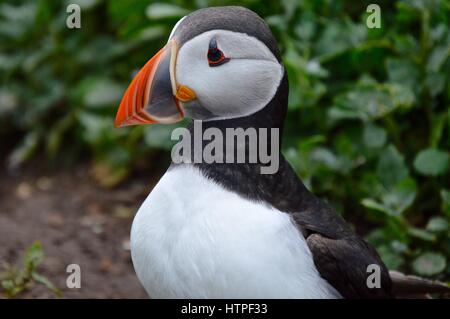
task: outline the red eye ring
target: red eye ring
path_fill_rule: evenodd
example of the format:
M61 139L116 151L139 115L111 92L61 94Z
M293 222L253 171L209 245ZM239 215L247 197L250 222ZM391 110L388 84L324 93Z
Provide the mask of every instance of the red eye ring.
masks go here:
M223 53L224 52L219 52L221 53L219 58L216 60L210 60L208 57L208 62L209 66L214 67L214 66L218 66L225 63L229 61L229 58L226 58Z
M217 43L215 39L216 38L212 38L209 44L208 54L207 55L208 59L208 63L210 67L218 66L223 64L229 61L230 59L225 57L222 51L217 47Z

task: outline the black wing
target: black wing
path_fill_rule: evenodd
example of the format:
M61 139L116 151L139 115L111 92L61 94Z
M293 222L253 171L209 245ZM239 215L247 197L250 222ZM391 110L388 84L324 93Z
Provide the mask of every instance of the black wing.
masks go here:
M300 193L303 198L301 208L295 212L291 212L294 221L302 232L312 253L315 264L321 276L325 279L345 298L391 298L391 281L388 270L375 250L353 231L341 216L331 207L303 188ZM369 265L377 265L377 273L379 273L379 288L369 288L367 281L373 282L370 275L374 273L373 266L368 268Z
M338 239L330 239L314 232L307 239L307 243L312 253L315 264L321 276L325 279L345 298L386 298L391 297L391 284L388 272L378 255L373 248L358 237ZM368 288L367 280L373 283L369 277L373 273L373 269L367 267L371 264L378 265L377 271L379 275L379 287Z

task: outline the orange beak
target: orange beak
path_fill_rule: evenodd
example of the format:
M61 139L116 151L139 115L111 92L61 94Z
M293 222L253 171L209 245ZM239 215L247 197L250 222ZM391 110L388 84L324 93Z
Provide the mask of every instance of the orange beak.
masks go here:
M184 115L182 103L196 99L195 92L185 86L176 84L175 77L175 66L177 50L176 42L173 39L145 64L132 81L125 93L122 99L116 115L115 124L116 127L135 125L161 123L167 124L177 122L183 119Z

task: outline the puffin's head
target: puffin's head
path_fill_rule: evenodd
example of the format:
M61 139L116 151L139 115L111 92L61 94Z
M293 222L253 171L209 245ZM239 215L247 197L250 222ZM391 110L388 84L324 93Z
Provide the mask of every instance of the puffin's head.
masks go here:
M116 118L115 126L158 123L175 123L185 116L201 120L214 120L244 117L255 113L265 107L275 95L283 77L284 71L276 42L266 23L256 13L241 7L214 7L196 11L180 20L173 29L166 46L147 62L130 84L121 102Z

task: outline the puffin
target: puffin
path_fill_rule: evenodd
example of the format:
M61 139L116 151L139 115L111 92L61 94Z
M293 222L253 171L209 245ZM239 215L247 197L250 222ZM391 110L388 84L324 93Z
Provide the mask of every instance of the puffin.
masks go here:
M329 204L319 199L307 189L278 149L279 164L275 173L261 174L262 162L201 162L193 160L194 154L188 155L180 162L173 162L142 204L134 218L131 230L131 257L138 278L151 298L267 298L331 299L340 298L390 298L394 296L392 277L375 249L362 239ZM194 135L196 123L201 122L200 134L211 128L226 134L226 129L264 129L281 131L278 137L280 144L288 102L288 80L277 43L266 22L251 10L236 6L206 8L194 11L177 22L170 34L167 44L146 63L133 79L122 99L116 115L115 126L176 123L187 117L191 120L186 129ZM378 285L367 284L371 267L376 267ZM248 140L240 141L233 147L247 150L250 146Z

